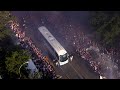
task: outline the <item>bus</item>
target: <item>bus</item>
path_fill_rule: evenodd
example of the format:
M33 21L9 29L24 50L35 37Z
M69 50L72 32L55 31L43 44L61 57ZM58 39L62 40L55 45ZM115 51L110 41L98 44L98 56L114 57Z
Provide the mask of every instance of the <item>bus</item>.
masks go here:
M48 30L45 26L42 26L38 28L38 29L48 44L48 47L50 48L48 48L51 53L52 53L53 57L55 57L55 64L58 66L64 65L68 63L70 61L72 61L73 57L73 56L68 54L67 52L62 46L56 39Z

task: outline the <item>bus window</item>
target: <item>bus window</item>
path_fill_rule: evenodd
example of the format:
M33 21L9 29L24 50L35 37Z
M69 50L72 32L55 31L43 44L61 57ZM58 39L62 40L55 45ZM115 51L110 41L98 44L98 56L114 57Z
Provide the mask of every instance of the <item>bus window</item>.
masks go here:
M60 61L63 62L67 60L68 58L67 52L66 54L62 55L60 55Z
M56 55L57 60L59 60L59 58L58 54L54 51L55 53L55 57Z

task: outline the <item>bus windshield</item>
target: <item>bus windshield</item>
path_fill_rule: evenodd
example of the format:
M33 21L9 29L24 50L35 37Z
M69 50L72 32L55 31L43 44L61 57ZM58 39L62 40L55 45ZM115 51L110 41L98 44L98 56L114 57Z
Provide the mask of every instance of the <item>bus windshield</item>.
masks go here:
M63 62L67 60L68 58L67 52L66 54L62 55L60 55L60 61Z

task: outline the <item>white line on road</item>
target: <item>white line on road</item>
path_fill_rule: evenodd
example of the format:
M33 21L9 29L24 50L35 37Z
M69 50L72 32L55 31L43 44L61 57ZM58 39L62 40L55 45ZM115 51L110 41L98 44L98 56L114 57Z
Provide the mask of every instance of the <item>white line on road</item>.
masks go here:
M76 70L72 65L72 64L69 63L70 67L71 66L81 79L85 79L80 75L79 74Z
M68 76L61 67L60 68L66 76L69 80L70 78Z

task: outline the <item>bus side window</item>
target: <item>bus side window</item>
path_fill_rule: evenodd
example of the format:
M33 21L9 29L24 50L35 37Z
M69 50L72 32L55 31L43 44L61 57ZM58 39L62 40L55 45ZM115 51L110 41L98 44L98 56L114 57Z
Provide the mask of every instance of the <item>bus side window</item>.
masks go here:
M58 61L59 59L59 57L57 53L55 51L55 54Z

